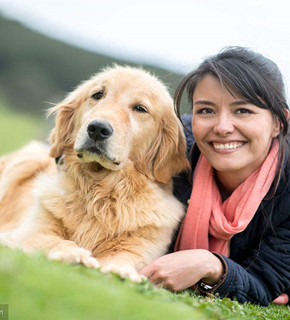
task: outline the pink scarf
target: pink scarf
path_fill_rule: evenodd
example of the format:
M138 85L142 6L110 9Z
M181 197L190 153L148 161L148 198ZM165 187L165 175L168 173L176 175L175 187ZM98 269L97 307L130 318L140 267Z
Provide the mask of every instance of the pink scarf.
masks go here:
M206 249L212 252L216 252L228 256L229 254L229 240L236 234L243 231L249 224L263 199L269 190L273 182L277 166L278 141L275 141L267 157L260 168L250 175L231 195L226 201L222 202L221 196L215 181L212 167L205 157L201 155L195 170L194 183L187 213L179 233L175 247L175 251L194 249Z

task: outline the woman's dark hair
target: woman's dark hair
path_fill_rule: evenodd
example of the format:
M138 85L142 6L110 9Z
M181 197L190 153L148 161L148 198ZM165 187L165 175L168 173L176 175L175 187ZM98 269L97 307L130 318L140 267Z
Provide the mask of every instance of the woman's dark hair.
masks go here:
M281 131L278 137L279 144L278 165L277 171L274 182L273 196L278 186L283 163L286 156L289 166L289 145L286 136L288 129L288 121L285 110L289 108L287 104L283 79L278 67L274 62L260 54L243 47L227 47L217 54L206 59L193 71L184 78L176 90L174 97L175 109L180 121L181 119L180 111L181 99L185 89L186 89L189 101L192 105L193 94L196 86L205 75L210 74L216 76L232 95L235 92L241 95L258 107L269 110L279 121Z

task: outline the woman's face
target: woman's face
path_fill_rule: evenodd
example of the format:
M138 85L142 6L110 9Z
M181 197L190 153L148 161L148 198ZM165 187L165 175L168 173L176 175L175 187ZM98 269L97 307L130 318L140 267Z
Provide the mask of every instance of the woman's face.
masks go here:
M243 97L233 92L234 96L230 94L215 76L208 74L203 77L196 86L193 96L193 120L192 124L193 132L197 144L200 150L214 168L219 172L233 174L237 175L245 179L261 165L267 156L270 148L272 139L278 135L280 131L279 121L275 120L270 111L254 105Z

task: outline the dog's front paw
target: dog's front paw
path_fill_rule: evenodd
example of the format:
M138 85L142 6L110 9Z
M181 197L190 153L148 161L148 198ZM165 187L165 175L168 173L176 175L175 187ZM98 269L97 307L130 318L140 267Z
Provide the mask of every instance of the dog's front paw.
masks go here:
M136 270L136 269L131 266L125 265L120 265L122 266L112 263L101 267L101 272L106 273L114 273L118 274L121 278L127 278L131 280L132 282L139 283L146 279L146 277L142 275L139 274Z
M92 253L88 250L81 248L68 248L70 249L58 250L53 250L48 254L48 258L52 260L57 260L65 263L72 264L82 264L90 268L99 268L99 263L97 259L93 257L92 258Z

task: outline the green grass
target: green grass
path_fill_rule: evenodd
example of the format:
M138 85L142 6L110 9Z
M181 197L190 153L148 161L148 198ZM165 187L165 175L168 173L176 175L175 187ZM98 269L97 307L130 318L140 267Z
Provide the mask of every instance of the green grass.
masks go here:
M252 320L259 319L290 319L290 308L285 306L278 306L260 307L247 304L242 304L228 299L206 298L186 292L178 294L173 294L166 290L154 288L150 283L134 284L126 280L122 280L113 275L103 275L97 270L88 269L82 266L71 266L47 260L43 255L26 256L22 252L0 247L0 304L9 304L9 320L75 320L91 320L95 319L110 320L143 320L147 319L154 320L193 319L197 320L208 319L247 319Z
M32 139L38 139L45 140L48 131L46 122L36 117L24 113L22 114L18 112L13 111L6 106L0 102L0 155L10 152L22 146L27 142Z
M80 266L69 266L54 262L48 261L41 255L30 257L25 256L21 253L0 248L0 281L1 285L0 298L1 304L9 304L10 319L25 319L29 320L38 319L46 320L67 319L101 319L105 320L130 319L180 319L206 319L189 306L181 302L175 301L161 294L159 298L155 299L153 294L147 294L142 292L147 286L137 286L125 281L121 281L115 276L105 276L94 270L90 270Z

